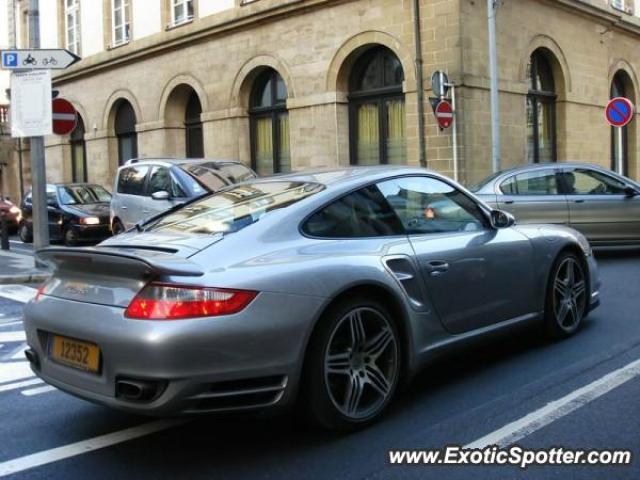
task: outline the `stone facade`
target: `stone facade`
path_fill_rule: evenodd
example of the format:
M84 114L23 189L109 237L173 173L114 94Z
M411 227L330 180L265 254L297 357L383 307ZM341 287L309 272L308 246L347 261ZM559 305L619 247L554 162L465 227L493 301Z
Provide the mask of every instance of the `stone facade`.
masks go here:
M93 55L54 78L55 88L76 105L85 122L89 180L111 187L118 156L114 127L115 107L122 98L130 102L137 116L138 156L185 155L183 124L178 120L185 104L175 92L186 85L195 91L201 101L205 156L238 159L250 164L251 154L248 109L252 81L262 67L273 67L287 83L293 169L349 165L348 79L354 60L369 47L382 44L394 52L404 67L408 163L419 164L416 52L412 0L259 0ZM497 18L503 167L526 163L527 136L526 109L528 63L532 52L541 47L549 51L556 81L557 105L557 155L559 160L583 160L609 166L611 162L611 131L602 117L614 73L623 69L631 80L629 95L636 105L640 67L640 18L613 11L604 0L508 0L500 7ZM485 0L420 0L426 131L426 160L430 168L452 175L452 131L439 132L428 101L432 71L445 69L457 85L460 181L474 183L491 172L491 143L486 14ZM48 175L51 181L71 180L71 150L67 137L50 137L46 147ZM640 150L637 118L629 128L629 175L640 179Z

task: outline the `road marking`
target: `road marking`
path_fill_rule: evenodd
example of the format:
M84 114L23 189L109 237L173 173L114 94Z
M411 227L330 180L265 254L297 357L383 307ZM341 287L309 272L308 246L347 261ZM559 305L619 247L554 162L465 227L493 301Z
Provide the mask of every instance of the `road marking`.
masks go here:
M640 359L629 364L604 376L597 380L557 400L551 402L539 409L465 446L465 448L475 449L495 445L502 447L509 446L523 438L576 410L607 393L615 388L640 375Z
M35 385L45 383L41 380L36 378L32 379L23 381L4 385L0 385L0 392L4 392L12 390L19 389Z
M37 289L30 287L22 285L0 285L0 297L6 298L12 300L23 303L26 303L34 297L37 293Z
M5 355L4 360L24 360L25 358L25 353L24 353L28 347L29 346L25 343L24 342L21 346L16 349L6 356Z
M40 387L25 390L20 393L25 396L32 396L58 390L54 387L49 385L45 385Z
M25 456L0 463L0 477L6 476L65 459L114 445L148 435L184 424L189 421L182 419L165 419L122 430L83 441Z
M22 330L20 331L0 332L0 342L24 342L26 339L26 332Z
M9 326L17 325L21 325L23 324L22 320L18 320L20 321L17 321L5 323L0 322L0 328L3 328Z
M11 382L31 377L35 376L34 375L30 367L29 362L26 361L22 362L14 362L0 363L0 384Z

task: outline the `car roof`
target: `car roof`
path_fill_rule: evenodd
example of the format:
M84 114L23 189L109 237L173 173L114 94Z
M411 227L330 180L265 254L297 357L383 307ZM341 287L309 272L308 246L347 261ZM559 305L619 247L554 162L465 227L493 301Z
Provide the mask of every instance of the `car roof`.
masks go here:
M587 168L606 171L608 170L599 165L586 162L566 162L547 162L541 163L520 165L505 169L495 174L496 177L511 173L525 171L534 171L552 168Z
M383 166L357 166L337 168L326 168L281 174L250 180L250 182L290 181L294 182L311 183L318 183L327 186L362 183L386 178L390 176L394 176L416 174L422 175L426 173L441 177L439 173L426 169L417 167L403 166L381 165Z
M206 163L227 164L235 164L244 165L244 163L238 160L230 159L219 159L197 158L171 157L146 157L144 158L137 158L129 160L122 166L120 168L141 164L159 164L165 166L169 166L187 164L202 164Z

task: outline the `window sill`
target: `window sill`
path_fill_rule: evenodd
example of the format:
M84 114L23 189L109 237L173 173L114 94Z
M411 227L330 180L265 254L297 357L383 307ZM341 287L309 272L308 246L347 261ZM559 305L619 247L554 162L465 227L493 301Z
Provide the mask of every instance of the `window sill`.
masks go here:
M121 42L109 44L107 47L107 50L111 50L119 48L127 45L130 43L130 39L127 39Z
M184 20L178 21L180 22L171 23L167 24L165 28L166 31L181 27L182 26L193 23L195 17L191 17Z

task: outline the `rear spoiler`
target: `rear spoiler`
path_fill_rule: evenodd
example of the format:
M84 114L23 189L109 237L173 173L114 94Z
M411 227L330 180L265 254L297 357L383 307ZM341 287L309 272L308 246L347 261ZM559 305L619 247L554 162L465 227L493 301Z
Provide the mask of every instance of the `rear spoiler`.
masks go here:
M134 253L122 249L102 247L65 248L63 247L49 247L37 251L36 255L38 259L46 263L57 271L79 271L118 276L126 275L131 276L167 275L180 276L201 276L205 273L195 264L187 259L167 253L155 251L143 251L136 249Z

